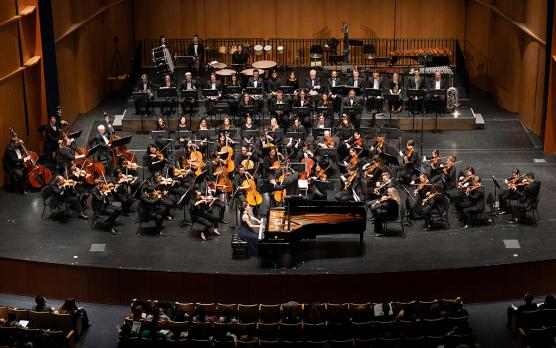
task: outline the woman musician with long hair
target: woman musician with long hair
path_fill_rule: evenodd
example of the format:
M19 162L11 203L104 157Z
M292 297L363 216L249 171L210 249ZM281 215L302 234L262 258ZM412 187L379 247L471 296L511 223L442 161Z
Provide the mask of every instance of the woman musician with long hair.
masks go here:
M383 223L387 221L393 221L397 219L399 214L400 196L395 188L391 187L386 191L386 195L375 201L370 205L370 209L373 217L374 224L374 228L375 236L383 236Z

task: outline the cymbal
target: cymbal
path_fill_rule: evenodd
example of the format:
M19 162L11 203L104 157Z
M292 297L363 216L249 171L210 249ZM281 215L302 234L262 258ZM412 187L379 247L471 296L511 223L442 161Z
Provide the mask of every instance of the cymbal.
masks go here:
M222 70L217 70L215 73L220 76L230 76L236 74L236 71L231 69L220 69Z
M225 69L227 66L227 64L219 62L213 62L209 63L210 66L216 69Z
M252 69L246 69L241 71L241 75L242 74L246 76L252 76L255 69L251 68ZM260 74L264 73L264 70L260 68L256 68L256 70L258 70Z
M253 67L259 69L270 69L276 66L277 66L277 62L269 60L261 60L263 61L258 61L252 64Z

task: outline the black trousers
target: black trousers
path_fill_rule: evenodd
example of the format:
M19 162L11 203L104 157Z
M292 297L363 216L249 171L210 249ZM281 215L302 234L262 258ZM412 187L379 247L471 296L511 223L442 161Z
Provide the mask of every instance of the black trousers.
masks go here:
M163 215L160 214L155 212L151 212L149 213L145 213L143 216L143 221L146 222L153 220L154 220L156 224L156 228L158 229L162 226L163 220Z
M199 214L194 216L193 217L193 221L198 223L202 225L203 227L203 231L207 233L209 232L211 228L217 228L218 226L219 217L216 216L208 212L203 212Z
M129 212L134 200L133 199L129 193L125 192L119 192L117 191L113 193L113 196L115 200L121 203L123 212L125 213Z
M12 168L8 173L12 180L13 187L19 191L23 192L25 188L26 184L26 182L25 173L23 168Z
M122 212L122 208L121 208L117 206L110 205L106 205L103 209L102 214L108 215L106 222L109 226L110 228L114 227L115 221L117 218Z
M374 233L378 234L382 234L383 232L383 222L389 221L393 220L392 219L388 211L382 209L372 208L371 207L371 212L373 216L374 220Z

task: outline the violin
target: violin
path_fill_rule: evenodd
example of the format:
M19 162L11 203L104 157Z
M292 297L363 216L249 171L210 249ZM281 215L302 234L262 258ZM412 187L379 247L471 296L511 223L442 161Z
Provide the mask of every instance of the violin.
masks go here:
M187 168L182 168L174 167L173 170L173 176L176 177L184 177L191 173L191 169Z
M331 138L329 138L325 140L324 144L327 148L331 148L335 147L335 144L333 139Z
M165 178L160 176L160 177L157 178L157 183L162 186L172 186L176 183L175 182L172 178Z
M372 178L372 173L375 169L380 168L382 168L383 164L381 161L373 161L373 164L368 167L370 168L367 168L364 175L366 176L364 177L368 177Z
M110 193L114 191L116 187L113 183L103 183L100 188L100 192L106 194Z
M378 200L377 200L373 203L371 207L373 208L378 205L382 204L388 201L391 198L388 196L384 196L382 197Z
M432 192L424 199L423 200L421 204L424 206L430 202L438 195L439 195L439 192Z
M165 158L163 153L158 150L154 153L151 153L149 154L151 158L155 159L155 158L159 161L163 161Z
M67 188L75 188L78 182L72 179L64 179L64 181L62 187Z
M129 160L124 160L121 166L126 169L135 171L136 170L139 168L142 168L142 166L140 166L135 162L133 162Z
M403 157L403 159L404 163L408 163L409 161L409 159L412 155L414 151L414 150L413 146L412 148L409 148L405 153Z
M447 175L447 173L455 164L463 162L461 161L457 161L455 162L449 162L445 165L439 165L443 168L442 170L445 175Z
M361 148L363 145L362 139L360 138L353 140L353 146Z
M352 155L350 159L350 165L354 167L358 165L359 159L357 155Z
M355 172L349 176L346 180L344 184L344 190L348 190L352 184L355 179L357 175L357 172Z
M325 171L326 170L320 169L316 171L314 177L312 177L310 178L314 180L327 181L327 175Z
M390 180L379 185L374 189L374 193L378 195L382 189L388 185L391 181L393 179L390 179Z
M429 179L424 180L426 181L420 183L414 191L414 196L417 196L419 192L420 191L427 185L429 184Z
M122 185L123 184L131 184L137 180L137 177L132 175L121 174L121 175L118 180L118 184Z
M466 183L471 179L473 178L473 175L468 175L468 176L461 178L458 183L458 188L463 188Z
M218 199L210 196L200 196L199 199L196 200L195 205L196 206L200 205L201 204L208 204L209 207Z
M511 189L515 190L516 189L519 187L523 187L527 185L535 182L535 180L533 179L528 179L526 178L521 181L521 182L514 184L511 185L510 188Z
M465 194L467 196L473 191L477 189L482 186L480 183L475 183L475 184L471 186L466 189Z
M163 193L159 190L154 190L148 194L151 199L162 199L163 195Z

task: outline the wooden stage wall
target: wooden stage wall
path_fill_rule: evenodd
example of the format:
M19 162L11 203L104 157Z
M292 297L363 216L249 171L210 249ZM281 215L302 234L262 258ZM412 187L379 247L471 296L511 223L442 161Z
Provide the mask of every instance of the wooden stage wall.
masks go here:
M548 94L546 112L545 144L544 150L547 152L556 153L556 4L553 10L553 21L551 30L552 32L552 42L551 47L548 78L549 78Z
M173 301L210 303L210 302L251 304L256 303L281 303L293 300L304 302L380 302L389 300L400 301L442 299L462 296L467 303L520 298L526 290L541 295L556 292L553 276L556 271L556 261L550 261L447 270L437 270L417 272L399 272L368 274L322 275L285 275L281 274L251 275L200 274L102 268L61 265L6 259L0 259L0 292L34 297L38 294L57 299L73 297L79 301L128 305L133 298Z
M37 0L20 0L16 1L0 1L0 49L1 53L0 66L0 143L3 151L5 147L10 141L11 135L7 127L14 127L21 139L30 141L30 149L42 152L40 141L37 130L41 123L46 120L46 105L39 17L37 4ZM4 183L6 178L3 171L0 171L0 186Z

